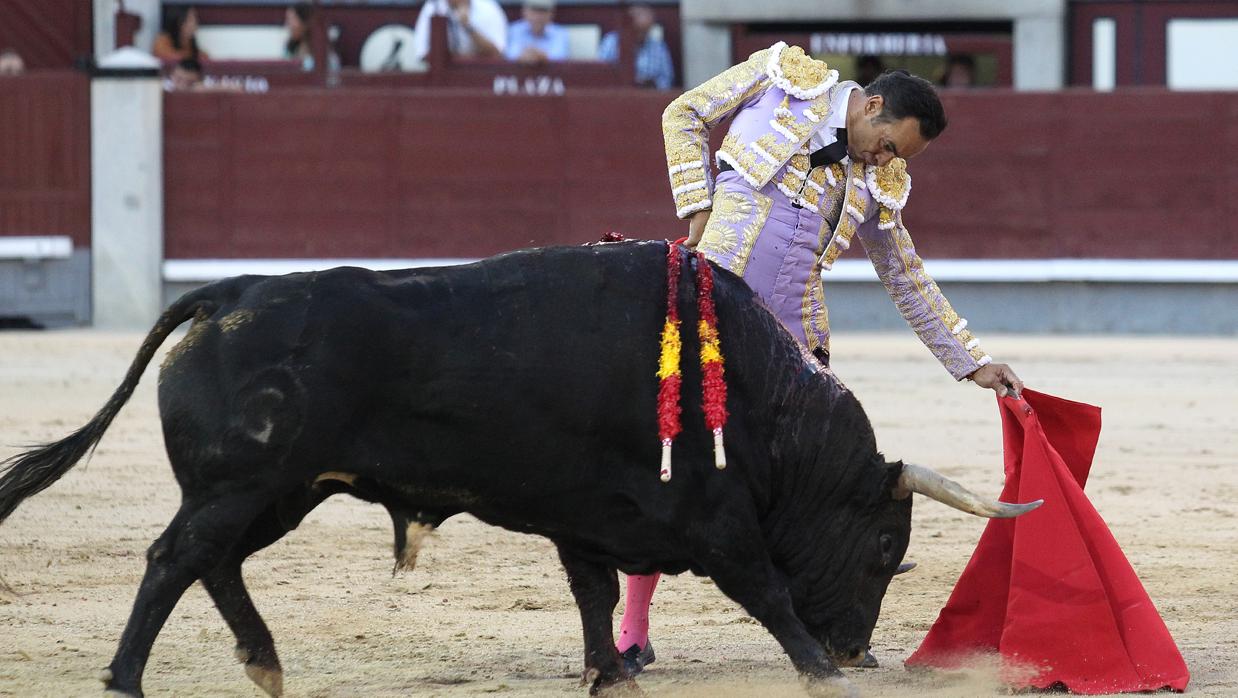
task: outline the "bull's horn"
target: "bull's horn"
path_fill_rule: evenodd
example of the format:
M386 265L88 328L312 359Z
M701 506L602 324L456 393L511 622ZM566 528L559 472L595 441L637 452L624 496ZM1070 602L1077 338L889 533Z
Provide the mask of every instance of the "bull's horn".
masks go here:
M912 492L916 492L952 507L975 515L990 518L1012 518L1036 509L1044 500L1038 500L1024 504L1012 504L982 497L968 490L959 484L941 475L930 468L913 464L906 464L899 479L895 492L895 497L903 497Z

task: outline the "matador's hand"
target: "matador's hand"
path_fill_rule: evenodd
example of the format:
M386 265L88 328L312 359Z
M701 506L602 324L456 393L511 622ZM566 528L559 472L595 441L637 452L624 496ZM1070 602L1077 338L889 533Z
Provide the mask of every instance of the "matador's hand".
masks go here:
M1012 394L1014 398L1019 398L1024 386L1022 382L1010 367L1003 363L989 363L973 372L968 378L981 387L993 389L999 397L1004 397L1008 394Z
M688 238L684 244L688 248L695 249L702 237L710 215L711 211L707 209L694 213L689 220L689 231Z

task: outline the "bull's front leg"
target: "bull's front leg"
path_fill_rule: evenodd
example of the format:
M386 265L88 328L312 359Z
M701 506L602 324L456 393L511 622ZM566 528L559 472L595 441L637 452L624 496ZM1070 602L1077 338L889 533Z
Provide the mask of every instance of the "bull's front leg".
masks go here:
M705 570L723 593L738 603L776 638L805 682L810 693L815 696L853 698L860 693L845 677L794 611L789 588L784 575L776 569L762 545L745 545L733 538L729 545L719 547L716 542L707 547Z
M590 685L590 694L596 694L627 679L622 668L622 661L613 641L613 614L619 598L619 587L615 569L576 556L564 545L556 543L560 559L568 576L570 586L581 615L584 635L585 657L585 671L582 680Z

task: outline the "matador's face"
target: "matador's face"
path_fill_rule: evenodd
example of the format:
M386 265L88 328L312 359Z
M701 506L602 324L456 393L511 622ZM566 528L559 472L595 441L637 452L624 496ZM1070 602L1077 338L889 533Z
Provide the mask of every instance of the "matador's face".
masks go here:
M848 125L848 152L852 161L877 166L883 166L897 156L909 161L925 149L929 142L921 136L918 119L909 116L899 120L883 118L883 98L877 95L866 98L862 114Z

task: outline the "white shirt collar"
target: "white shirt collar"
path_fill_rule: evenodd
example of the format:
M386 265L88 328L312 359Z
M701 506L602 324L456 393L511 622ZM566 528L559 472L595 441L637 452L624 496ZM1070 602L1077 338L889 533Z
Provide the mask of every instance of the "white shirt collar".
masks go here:
M837 141L836 130L846 127L846 120L848 100L853 90L861 88L857 83L849 81L841 84L836 91L831 102L831 113L823 127L814 132L809 141L809 149L815 151Z
M848 81L841 84L835 92L834 98L831 102L831 114L826 123L827 128L846 128L847 107L850 96L854 90L862 88L855 82Z

